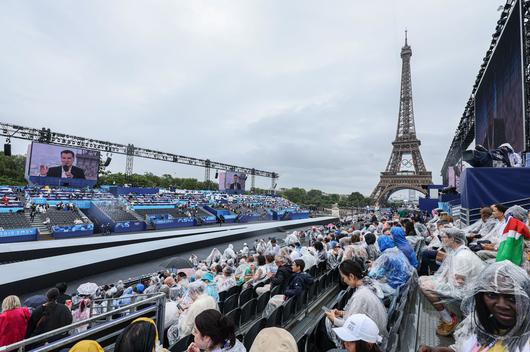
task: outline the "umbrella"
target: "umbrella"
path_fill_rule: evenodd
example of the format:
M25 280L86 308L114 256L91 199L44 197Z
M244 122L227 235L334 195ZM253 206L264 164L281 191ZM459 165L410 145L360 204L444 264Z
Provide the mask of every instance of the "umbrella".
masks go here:
M89 282L82 284L77 288L78 295L88 295L90 296L95 294L99 288L99 287L97 284Z
M161 264L160 265L165 268L168 269L174 269L174 270L178 269L189 268L193 268L193 264L192 263L189 259L181 257L173 257Z
M42 295L35 295L28 298L24 301L23 306L29 307L32 308L36 308L43 304L47 302L47 300L46 296Z

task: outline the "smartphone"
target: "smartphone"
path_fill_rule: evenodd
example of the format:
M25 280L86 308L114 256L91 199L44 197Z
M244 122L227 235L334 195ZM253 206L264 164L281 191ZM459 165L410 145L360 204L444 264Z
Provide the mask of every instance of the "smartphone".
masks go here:
M326 313L331 311L331 309L325 306L322 306L321 310L322 309L325 313L326 311Z
M178 303L177 302L177 307L180 311L184 311L184 308Z

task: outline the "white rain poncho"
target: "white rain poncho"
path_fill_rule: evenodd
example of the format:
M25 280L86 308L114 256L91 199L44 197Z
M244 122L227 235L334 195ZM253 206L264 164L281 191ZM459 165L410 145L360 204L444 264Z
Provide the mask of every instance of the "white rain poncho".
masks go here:
M207 265L207 266L211 266L211 264L215 262L219 262L221 260L222 254L217 248L214 248L211 252L209 256L207 257L205 261Z
M427 228L424 224L417 222L414 225L414 229L417 236L419 236L424 237L424 238L429 236L429 232Z
M294 231L294 232L286 236L285 243L285 244L289 246L290 245L294 245L295 243L299 243L299 240L296 234L296 231Z
M266 250L267 246L264 240L262 239L260 239L256 246L256 252L262 255L264 255Z
M387 333L387 312L382 302L375 292L374 286L368 285L363 285L355 290L354 294L349 299L344 309L344 316L341 318L337 318L332 322L328 319L325 320L326 328L329 337L339 346L341 342L331 328L343 326L348 317L354 314L364 314L374 321L378 327L381 336L385 336ZM369 278L362 281L370 282Z
M316 256L311 253L307 247L303 247L300 252L301 255L301 259L305 262L305 266L304 270L306 271L317 264L317 260Z
M233 259L237 258L237 257L234 250L233 249L233 245L231 244L229 244L227 248L224 250L223 255L224 260Z
M482 236L484 236L490 232L495 227L498 222L495 218L491 217L486 220L488 221L484 221L481 219L477 220L476 222L466 227L462 228L462 229L466 234L469 233L473 233L478 234Z
M477 347L488 346L492 345L506 351L515 352L530 352L530 301L530 278L524 270L508 261L502 261L490 265L478 275L468 291L467 296L462 303L462 312L468 316L459 326L455 334L455 344L451 347L459 352L475 351ZM513 303L514 311L510 315L514 316L514 327L502 327L495 318L494 312L490 312L483 303L482 298L483 294L504 295L513 296Z
M359 243L355 244L353 244L346 247L344 251L343 260L350 259L354 257L358 257L366 259L368 255L365 248Z
M437 292L441 297L442 301L461 300L465 295L465 290L469 283L484 269L484 264L482 260L465 245L462 245L455 250L448 250L448 254L435 274L430 276L423 276L419 278L420 286L428 287Z

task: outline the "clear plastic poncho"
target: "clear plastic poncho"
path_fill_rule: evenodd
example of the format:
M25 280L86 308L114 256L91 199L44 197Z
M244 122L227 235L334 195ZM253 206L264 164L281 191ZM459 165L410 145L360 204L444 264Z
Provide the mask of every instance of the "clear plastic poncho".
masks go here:
M449 298L460 300L465 297L465 290L470 284L479 274L483 269L485 265L481 259L466 246L462 245L455 250L449 250L439 269L433 275L420 277L420 280L427 280L431 281L434 290L443 296L441 301L452 301Z
M222 254L217 248L214 248L211 252L209 256L205 259L206 264L209 266L211 266L211 264L215 262L219 262L221 260Z
M296 231L294 231L294 232L286 236L285 243L285 244L289 246L290 245L294 245L294 244L299 242L299 240L296 234Z
M223 253L223 257L225 260L232 259L236 259L237 257L234 250L233 249L233 245L231 244L230 243L226 249L225 249Z
M317 264L317 257L315 257L307 247L303 247L300 252L301 256L300 260L301 259L304 261L305 265L304 271L306 271Z
M369 274L370 277L384 283L386 283L395 289L407 282L415 270L410 264L408 260L400 250L394 246L389 247L387 246L383 246L382 253L372 264ZM380 237L383 238L387 238L391 241L390 237Z
M522 269L507 260L491 264L477 276L467 292L467 296L463 301L461 306L462 312L468 316L460 325L455 333L455 344L453 348L457 351L470 351L477 346L487 346L493 343L500 343L507 351L522 352L530 350L530 276ZM477 307L477 299L481 293L494 293L514 296L515 314L515 325L507 331L501 333L496 327L500 327L494 317L487 308L483 310Z

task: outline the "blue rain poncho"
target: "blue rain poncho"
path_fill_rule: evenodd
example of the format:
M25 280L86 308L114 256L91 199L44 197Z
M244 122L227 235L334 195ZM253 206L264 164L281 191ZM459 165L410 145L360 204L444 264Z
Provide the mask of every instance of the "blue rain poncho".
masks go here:
M396 245L403 253L407 258L412 266L417 269L418 264L415 252L405 237L406 236L404 230L400 227L392 227L390 232Z
M414 271L408 260L405 256L395 245L392 239L387 236L380 236L378 239L378 244L382 252L382 253L372 264L369 274L370 277L381 282L385 282L394 289L396 289L403 284L407 283Z

